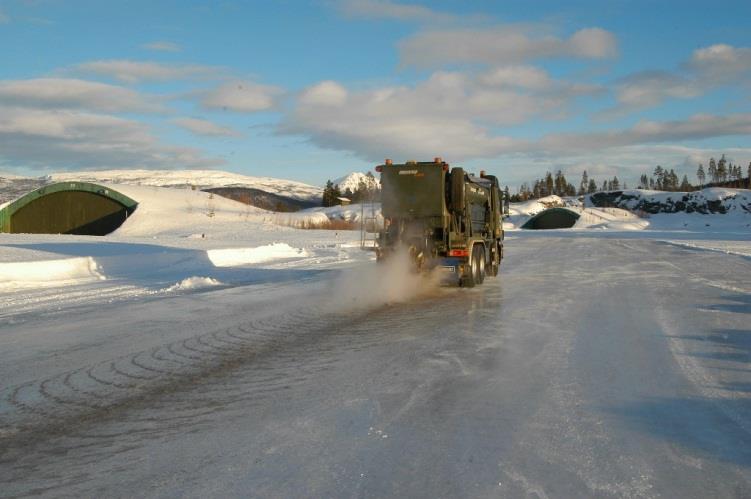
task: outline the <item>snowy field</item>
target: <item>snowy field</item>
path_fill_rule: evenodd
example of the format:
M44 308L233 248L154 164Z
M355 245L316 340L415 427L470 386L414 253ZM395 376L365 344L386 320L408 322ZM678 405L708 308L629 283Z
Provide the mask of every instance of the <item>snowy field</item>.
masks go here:
M556 497L745 497L751 495L751 285L751 235L749 215L658 214L642 219L624 210L584 208L580 224L571 229L529 232L509 227L501 276L471 290L443 287L411 276L400 262L377 268L370 253L359 249L359 232L302 230L288 226L311 217L356 217L358 206L278 215L197 191L118 185L117 189L141 203L119 231L105 237L0 234L0 496L113 497L139 490L144 496L305 496ZM539 207L514 207L517 222Z

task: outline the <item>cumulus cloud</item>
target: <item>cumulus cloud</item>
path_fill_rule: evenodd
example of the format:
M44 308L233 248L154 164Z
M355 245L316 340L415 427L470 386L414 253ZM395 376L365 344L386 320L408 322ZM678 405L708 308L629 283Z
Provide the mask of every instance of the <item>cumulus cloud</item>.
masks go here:
M0 104L55 109L84 109L111 112L136 111L158 111L162 106L152 98L148 98L130 89L101 83L77 79L55 78L41 78L26 80L0 80Z
M362 91L352 91L334 81L324 81L306 89L299 95L293 110L285 119L281 129L285 133L295 133L308 136L318 145L329 148L350 150L370 160L378 159L385 153L410 157L444 155L458 159L493 156L517 147L520 142L492 133L493 128L518 124L539 116L558 115L564 112L571 99L588 91L593 93L597 88L581 88L576 85L555 81L544 71L529 67L498 68L478 76L457 72L438 71L414 86L391 86Z
M0 107L0 162L42 168L70 169L83 168L187 168L217 166L221 161L205 157L196 149L162 144L151 134L147 126L142 123L113 116L70 110L33 109L12 107Z
M224 127L210 121L202 119L184 117L186 118L177 118L172 120L172 123L197 135L208 136L236 136L240 135L237 131L227 127Z
M283 93L282 89L274 86L259 84L247 81L229 81L206 93L201 97L201 105L208 109L218 109L246 113L256 112L270 109L274 107L276 98Z
M616 82L615 89L618 106L604 114L616 113L655 106L669 99L688 99L697 97L719 86L742 83L751 76L751 48L735 47L724 44L717 44L695 50L689 60L683 63L679 69L674 71L654 70L642 71L628 76Z
M741 75L751 72L751 48L743 47L734 47L724 44L717 44L711 46L695 50L687 64L687 66L697 72L704 78L716 83L721 83L731 81Z
M643 71L629 76L619 81L616 85L616 97L620 105L629 109L649 107L658 104L668 98L679 98L684 99L696 97L703 93L703 85L695 80L665 71Z
M148 50L158 51L165 52L180 52L182 49L180 45L176 43L167 41L155 41L142 45L141 47Z
M694 140L699 140L716 137L751 134L751 114L745 113L741 113L725 116L721 116L706 114L697 114L685 120L669 121L642 121L628 129L603 132L583 133L576 134L572 133L550 135L541 139L538 144L543 150L557 152L594 150L614 147L652 143Z
M559 158L586 155L615 148L694 141L723 136L751 134L751 113L722 116L698 114L686 120L666 121L642 121L630 128L600 132L551 134L535 139L521 139L503 132L504 128L540 117L558 116L565 111L571 100L585 91L596 92L602 90L554 80L545 72L534 67L495 68L475 76L459 72L436 71L427 79L413 86L394 86L365 90L352 90L337 82L325 81L304 90L298 97L290 113L284 117L280 132L305 136L318 146L351 152L368 160L377 161L385 155L406 158L432 157L437 155L457 160L488 158L518 154L531 158Z
M602 59L614 56L617 50L615 36L609 32L599 28L588 28L578 31L568 38L561 38L549 35L537 36L530 28L521 26L499 26L501 27L478 29L445 29L420 32L399 43L402 65L421 67L433 67L449 64L466 64L479 63L493 65L508 65L536 59L574 57L572 58Z
M215 67L191 64L167 64L144 61L120 60L100 60L78 64L74 69L84 72L112 78L128 83L133 83L178 80L215 78L222 75L223 71Z

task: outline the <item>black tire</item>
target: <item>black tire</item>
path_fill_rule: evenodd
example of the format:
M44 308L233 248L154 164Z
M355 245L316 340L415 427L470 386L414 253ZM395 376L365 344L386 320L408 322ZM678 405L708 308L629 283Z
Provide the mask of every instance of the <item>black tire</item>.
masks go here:
M492 255L490 266L488 272L490 276L495 277L499 274L500 259L500 255L497 250Z
M460 281L460 286L469 288L474 287L477 283L478 270L478 266L477 253L474 247L468 262L468 266L465 268L465 272Z
M486 274L486 259L485 250L483 245L477 244L475 248L477 255L477 259L478 263L477 267L478 271L477 280L477 284L480 285L484 282Z

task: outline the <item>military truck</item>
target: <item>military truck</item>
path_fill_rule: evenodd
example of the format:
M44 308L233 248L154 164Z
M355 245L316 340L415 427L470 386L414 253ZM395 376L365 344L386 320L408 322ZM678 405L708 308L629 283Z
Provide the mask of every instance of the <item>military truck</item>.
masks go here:
M381 175L381 194L383 227L378 234L375 248L378 260L382 262L401 249L408 252L416 271L440 271L444 280L468 287L482 284L486 276L497 276L502 258L504 234L501 220L508 211L508 195L500 189L498 179L481 171L479 176L469 174L459 167L450 168L440 157L431 162L410 161L396 165L389 159L375 168Z

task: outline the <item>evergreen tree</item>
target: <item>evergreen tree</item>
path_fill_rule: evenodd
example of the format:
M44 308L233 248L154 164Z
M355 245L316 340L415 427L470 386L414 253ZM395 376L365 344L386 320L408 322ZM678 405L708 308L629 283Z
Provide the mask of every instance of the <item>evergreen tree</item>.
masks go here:
M664 171L660 165L658 165L655 169L653 175L655 179L655 185L658 191L659 190L663 190L664 188Z
M338 184L333 185L332 196L332 206L335 205L339 205L342 203L341 202L338 198L342 197L342 195Z
M619 190L620 188L620 183L616 176L614 176L611 183L611 189L609 190Z
M647 174L642 174L640 178L639 189L648 189L649 187L649 180Z
M554 191L554 181L551 173L547 172L544 180L545 196L551 195Z
M751 188L751 162L749 162L747 173L747 178L748 176L747 183L747 188Z
M579 189L578 194L581 195L585 194L587 191L589 182L588 177L586 170L584 170L582 176Z
M323 207L329 207L334 205L334 201L333 190L334 186L331 180L327 180L326 184L323 191L322 204Z
M649 189L651 190L655 190L655 182L653 177L649 178Z
M604 180L602 186L602 191L609 191L609 184L607 180Z
M717 173L718 181L723 182L727 181L728 172L727 167L727 162L724 154L723 154L717 164Z
M687 175L684 174L682 181L680 185L680 191L685 192L689 192L693 190L688 180Z
M706 179L706 175L702 164L700 163L696 174L700 185L700 188L702 188L704 184Z
M587 193L591 194L597 192L597 187L596 182L592 177L590 180L589 178L589 183L587 189ZM750 170L751 168L751 163L750 165Z
M717 171L717 167L716 162L714 158L710 158L708 169L707 173L708 173L709 177L711 180L711 182L716 183L718 180Z

